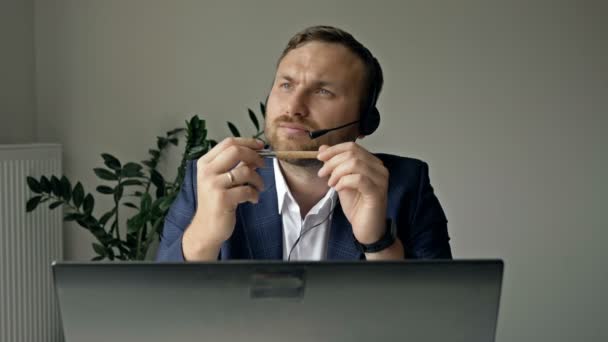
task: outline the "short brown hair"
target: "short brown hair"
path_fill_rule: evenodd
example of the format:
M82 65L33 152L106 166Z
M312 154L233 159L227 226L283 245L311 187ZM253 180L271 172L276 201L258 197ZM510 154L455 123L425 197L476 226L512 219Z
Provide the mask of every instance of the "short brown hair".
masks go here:
M277 65L286 56L288 52L301 46L308 42L315 41L340 44L346 47L357 56L360 58L364 65L366 75L365 76L365 95L361 100L361 108L365 109L375 105L383 85L383 75L381 67L377 60L368 49L347 32L338 28L330 26L311 26L299 32L291 38L279 58Z

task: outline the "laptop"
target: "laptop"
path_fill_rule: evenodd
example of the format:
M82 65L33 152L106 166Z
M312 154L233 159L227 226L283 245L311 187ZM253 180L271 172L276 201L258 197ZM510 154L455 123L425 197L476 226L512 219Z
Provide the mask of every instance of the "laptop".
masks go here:
M325 262L235 261L207 263L151 263L146 262L92 263L56 262L52 267L66 342L128 341L165 342L169 341L258 342L286 341L291 342L381 341L482 342L494 341L502 282L503 262L499 260L428 261L369 262Z

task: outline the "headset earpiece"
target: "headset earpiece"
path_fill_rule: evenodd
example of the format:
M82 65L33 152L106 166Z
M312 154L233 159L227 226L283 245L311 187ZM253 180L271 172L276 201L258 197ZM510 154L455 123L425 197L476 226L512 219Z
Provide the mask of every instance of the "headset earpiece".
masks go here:
M371 107L365 114L360 123L360 133L365 136L370 135L379 127L380 121L380 116L379 112L375 106Z
M380 121L380 115L376 105L379 94L379 90L376 84L376 73L381 71L378 60L366 49L366 53L369 63L373 64L373 68L371 70L371 74L367 76L372 81L369 97L366 102L366 105L360 116L360 135L371 135L379 127Z
M371 91L369 99L367 102L365 110L361 114L361 119L359 128L360 134L365 136L370 135L379 127L380 119L380 115L376 105L378 94L376 87L374 86Z

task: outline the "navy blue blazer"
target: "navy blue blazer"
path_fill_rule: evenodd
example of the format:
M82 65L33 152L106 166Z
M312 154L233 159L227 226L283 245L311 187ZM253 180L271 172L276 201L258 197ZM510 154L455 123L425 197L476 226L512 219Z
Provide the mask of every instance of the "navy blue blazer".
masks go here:
M387 217L396 222L398 235L404 247L406 258L433 258L452 259L446 217L429 181L427 164L419 160L384 154L377 154L389 172ZM266 167L257 169L264 182L265 188L261 193L257 204L247 203L240 204L236 211L236 224L232 237L222 245L219 259L270 259L281 260L283 256L282 220L278 208L272 159L266 158ZM166 216L164 228L156 261L184 261L182 250L182 237L185 230L190 224L196 209L196 161L190 161L187 165L183 184L179 194ZM350 224L346 218L338 201L332 217L327 250L327 260L354 260L365 259L364 254L357 248Z

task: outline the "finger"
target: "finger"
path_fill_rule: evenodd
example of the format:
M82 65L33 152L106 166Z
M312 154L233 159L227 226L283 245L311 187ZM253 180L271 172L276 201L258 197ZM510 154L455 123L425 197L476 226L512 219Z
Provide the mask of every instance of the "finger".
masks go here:
M246 146L232 145L223 150L221 154L220 154L208 164L211 172L217 174L226 172L236 166L239 162L243 162L251 166L264 167L264 160L256 151Z
M361 160L357 159L351 159L337 166L332 172L328 181L328 185L331 187L335 186L340 180L342 178L348 175L355 174L359 174L368 178L378 187L383 187L386 182L386 178L383 173L373 168L368 164Z
M318 152L322 152L326 150L328 147L329 149L329 145L321 145L318 150Z
M372 182L370 178L360 174L350 174L340 178L339 183L338 181L334 188L338 192L339 192L345 189L352 189L357 191L363 194L372 194L378 192L380 188L373 182Z
M359 151L361 150L370 153L359 145L354 142L347 142L341 143L336 145L330 146L325 149L318 154L317 158L322 161L326 161L330 159L336 155L350 150L355 151Z
M262 178L254 169L243 164L243 165L233 169L229 171L232 175L233 178L231 183L229 177L224 175L228 173L217 175L221 178L220 181L225 187L232 187L239 186L247 184L253 186L257 191L262 191L264 187L264 183Z
M318 172L318 176L321 178L325 177L328 175L330 175L337 166L345 162L350 158L353 158L353 154L349 151L336 155L330 159L325 162Z
M223 200L225 207L230 208L232 212L238 205L245 202L258 203L259 199L259 193L253 186L243 185L224 190Z
M259 167L259 165L254 164L250 164L246 162L242 161L238 161L240 162L232 169L240 167L251 167L249 168L255 169ZM264 158L261 159L264 160ZM262 165L265 166L265 165L266 164Z
M357 159L362 161L365 163L370 165L370 167L379 171L382 168L384 168L382 161L370 153L366 151L355 151L349 150L334 156L330 159L325 162L323 167L318 171L318 176L322 178L332 173L336 167L345 163L352 159Z
M257 139L250 138L234 137L223 139L218 145L217 145L210 150L204 155L200 159L204 162L210 162L223 152L228 147L237 145L240 146L248 147L255 150L263 148L263 142Z

